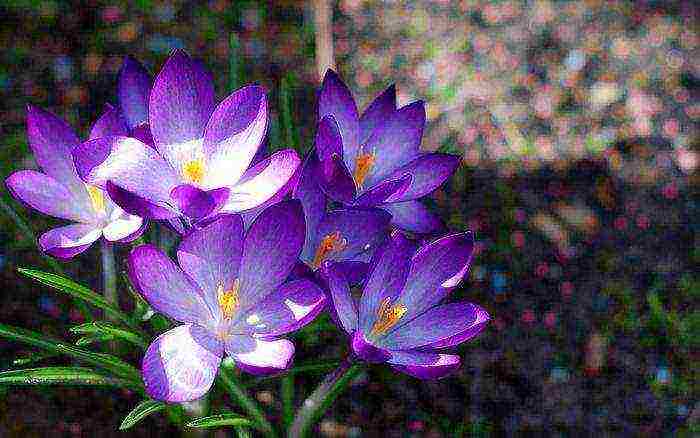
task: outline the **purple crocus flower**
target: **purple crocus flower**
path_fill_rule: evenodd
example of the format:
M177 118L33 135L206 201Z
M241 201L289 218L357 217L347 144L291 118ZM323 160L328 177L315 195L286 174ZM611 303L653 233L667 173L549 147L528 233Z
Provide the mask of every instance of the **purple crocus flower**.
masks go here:
M194 400L205 394L212 385L224 353L232 358L239 368L254 374L265 374L281 371L289 367L294 353L294 344L280 336L295 330L310 322L325 307L324 291L307 279L284 282L296 261L304 242L304 225L302 208L298 201L292 200L273 205L260 214L246 233L240 215L221 215L208 224L184 237L177 252L179 266L160 250L152 245L143 245L133 250L128 259L128 274L135 287L155 310L168 316L182 324L162 334L149 346L144 357L142 370L147 393L153 398L173 402Z
M87 182L107 189L114 201L128 212L155 219L181 218L189 227L217 213L240 212L255 208L276 195L287 183L299 165L299 158L293 150L280 151L248 168L263 139L267 125L267 99L262 87L253 85L240 88L215 107L213 81L200 62L193 61L184 51L176 50L156 77L148 102L149 123L154 142L154 149L136 139L122 136L107 137L83 144L73 153L78 173Z
M386 246L378 249L370 264L362 295L358 302L351 296L347 278L331 264L324 265L321 272L328 282L333 311L342 329L350 335L353 354L367 362L387 362L397 370L419 378L430 379L443 377L458 367L460 362L459 356L441 353L441 349L454 346L473 338L482 331L490 317L485 310L474 304L463 302L438 304L463 278L468 271L474 242L471 232L451 234L424 245L418 249L399 232L395 230Z
M113 203L104 191L96 186L84 183L78 176L71 153L80 143L80 139L65 121L42 109L28 105L27 130L28 140L36 161L43 172L28 170L17 171L7 178L6 185L14 197L42 213L74 222L73 224L53 229L40 236L38 243L43 251L58 258L68 259L82 252L101 237L112 242L133 240L142 233L145 223L141 218L127 213ZM104 135L126 134L125 128L117 110L110 106L91 128L90 139L98 138Z
M390 212L393 216L392 223L402 229L417 233L432 233L443 229L443 225L439 218L429 211L418 199L435 190L456 170L461 160L458 156L440 153L421 153L420 145L426 120L424 102L418 101L397 109L395 86L391 86L375 99L360 116L355 102L348 88L333 70L327 70L318 98L319 140L316 144L319 159L322 163L324 188L330 197L345 204L365 207L378 206Z
M153 139L148 121L148 102L152 86L152 77L145 67L132 57L128 56L124 60L118 76L117 92L118 98L118 107L127 129L129 136L137 138L147 145L154 147Z
M339 264L338 269L342 269L355 280L361 278L366 271L366 264L377 247L386 240L390 227L391 215L385 211L375 208L364 209L352 208L344 208L327 211L327 200L318 183L319 163L313 151L303 165L298 184L292 196L300 200L304 210L306 226L306 238L300 258L310 270L316 271L323 262L331 261Z

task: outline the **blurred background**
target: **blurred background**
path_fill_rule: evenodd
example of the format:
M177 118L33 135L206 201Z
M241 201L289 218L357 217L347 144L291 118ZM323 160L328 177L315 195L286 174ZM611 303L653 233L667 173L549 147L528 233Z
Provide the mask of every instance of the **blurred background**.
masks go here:
M156 73L172 48L182 48L203 59L214 75L219 99L246 82L257 82L269 89L272 113L269 143L273 149L291 146L307 152L314 134L315 91L318 84L315 16L320 3L330 4L335 64L363 107L389 84L396 82L401 105L421 98L427 102L428 125L422 148L462 154L464 167L428 201L453 229L475 230L479 244L469 280L454 295L483 305L495 318L477 340L459 348L464 365L454 376L435 382L419 382L377 365L364 374L325 416L317 431L319 437L548 435L555 436L698 436L700 418L698 352L700 348L698 202L700 91L700 8L695 1L513 1L448 0L303 2L299 1L78 1L5 0L0 5L0 177L34 165L26 144L25 109L29 102L64 116L83 137L106 103L115 102L116 75L124 56L130 53ZM1 322L68 338L66 328L81 319L66 300L16 275L16 266L51 268L35 247L34 237L57 223L14 202L3 186L0 225ZM115 429L139 399L135 394L107 390L0 388L0 436L124 436ZM347 350L343 339L324 319L295 336L302 342L296 361L335 357ZM97 248L60 267L82 283L100 287ZM250 388L272 417L280 415L275 380L250 380ZM163 416L153 415L130 433L136 436L168 436L174 431ZM29 350L0 340L0 370ZM296 401L307 395L323 375L310 373L297 379ZM30 230L16 228L13 214L28 221Z

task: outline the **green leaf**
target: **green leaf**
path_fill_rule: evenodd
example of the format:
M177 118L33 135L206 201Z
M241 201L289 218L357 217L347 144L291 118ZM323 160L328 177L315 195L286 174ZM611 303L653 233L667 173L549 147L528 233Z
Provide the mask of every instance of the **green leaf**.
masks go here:
M293 94L293 88L296 82L295 76L291 73L287 73L282 79L280 87L280 93L279 97L280 103L280 121L284 134L285 146L296 149L299 153L303 153L302 148L293 118L292 104Z
M151 414L163 410L168 406L165 403L153 400L145 400L140 403L125 417L118 430L125 430L130 428L142 420L142 419Z
M108 336L112 339L120 339L138 346L144 349L147 347L146 341L138 334L131 331L120 328L110 323L102 321L95 321L76 326L70 329L71 332L77 334L85 334L98 335L106 337Z
M25 366L35 362L39 362L41 361L59 356L59 354L51 352L52 353L38 352L29 353L23 357L19 357L15 358L12 362L12 366L19 367Z
M89 335L78 338L75 342L75 346L85 346L93 344L100 342L105 342L112 341L114 338L108 335Z
M104 369L112 372L121 377L127 378L141 385L141 379L139 371L135 368L127 363L116 357L108 354L92 352L51 338L26 329L0 324L0 337L5 338L37 347L45 350L70 356L81 361Z
M234 413L228 412L225 413L199 418L189 422L185 425L188 427L195 428L213 428L229 426L244 426L249 427L253 426L253 422L251 420Z
M58 275L31 269L23 268L18 268L18 272L45 285L84 301L89 304L103 310L107 316L119 321L132 328L140 331L140 328L125 314L105 300L105 298L86 287L74 282L67 278Z
M106 376L88 368L74 367L45 367L39 368L5 371L0 373L0 385L21 385L25 386L42 385L69 385L92 386L102 386L137 389L134 382L122 379Z

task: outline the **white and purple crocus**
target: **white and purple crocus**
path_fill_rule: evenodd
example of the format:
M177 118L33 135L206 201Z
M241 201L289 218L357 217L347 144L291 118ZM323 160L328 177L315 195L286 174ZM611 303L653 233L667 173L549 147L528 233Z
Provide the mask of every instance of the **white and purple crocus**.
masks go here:
M311 321L325 306L325 294L314 282L304 279L285 282L301 251L304 241L304 220L301 206L298 201L285 201L268 208L257 217L246 233L240 215L222 215L184 237L177 251L178 265L153 245L142 245L133 250L128 259L128 275L135 287L155 310L168 316L182 324L157 337L146 351L142 369L146 390L152 398L174 402L194 400L205 394L212 385L224 354L231 357L239 368L255 374L267 374L283 371L290 366L295 349L293 343L280 337L299 328Z
M443 377L455 370L460 364L460 357L440 351L471 339L481 332L490 318L487 312L475 304L460 302L439 304L461 281L468 271L473 251L473 235L469 232L448 235L417 248L397 230L386 245L377 251L371 262L361 297L358 301L351 295L348 279L329 262L321 269L328 284L334 316L343 330L349 335L352 352L360 360L377 363L385 362L400 371L422 379L434 379Z
M137 138L124 136L103 137L83 144L73 152L78 174L88 183L106 189L114 201L126 211L146 218L180 220L185 230L219 213L234 213L253 209L263 204L285 188L301 162L293 150L282 150L249 167L265 136L267 125L267 99L263 87L252 85L241 88L216 105L213 81L200 62L193 61L184 51L176 50L156 77L148 98L148 119L154 147Z
M350 91L334 71L328 69L318 96L318 115L319 121L316 148L322 169L322 184L327 194L333 199L349 206L364 207L379 207L393 214L392 224L407 231L421 234L438 232L443 229L442 221L417 200L438 188L458 167L460 160L459 156L440 153L426 153L419 151L426 119L424 102L418 101L397 109L395 86L391 86L373 101L360 116Z

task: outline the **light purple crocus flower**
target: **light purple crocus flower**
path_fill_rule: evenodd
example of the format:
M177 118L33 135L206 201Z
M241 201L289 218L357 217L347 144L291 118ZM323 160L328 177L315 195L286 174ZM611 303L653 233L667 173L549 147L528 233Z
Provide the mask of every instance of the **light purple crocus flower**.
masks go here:
M316 271L323 262L331 261L339 265L336 269L342 269L354 280L360 280L366 272L366 265L377 247L385 241L390 230L391 215L385 211L375 208L360 209L356 208L344 208L327 211L327 199L318 183L319 162L313 151L304 162L298 184L292 195L301 201L304 211L306 226L306 239L300 258L309 270Z
M152 77L145 67L136 60L130 56L125 57L119 72L117 88L118 106L119 112L126 126L129 136L136 138L148 145L154 147L153 139L148 121L148 102L152 86Z
M143 245L133 250L128 259L128 273L133 284L155 310L168 316L182 324L157 337L146 351L142 369L146 390L152 398L173 402L194 400L205 394L212 385L224 353L232 358L240 369L255 374L266 374L285 370L290 366L294 352L294 344L280 337L309 323L325 306L324 292L311 281L306 279L284 282L296 261L304 242L304 225L302 208L298 201L292 200L273 205L260 214L246 233L240 215L222 215L200 229L195 229L183 238L177 252L178 265L159 249L151 245Z
M136 139L122 136L108 137L85 143L75 150L74 157L79 175L90 184L106 188L115 202L128 212L155 219L182 219L188 227L216 214L247 211L263 204L283 189L298 167L300 160L292 149L280 151L248 168L263 140L267 125L267 100L263 87L252 85L239 89L216 106L212 79L201 63L194 61L184 51L176 50L156 77L148 102L149 123L154 142L154 149Z
M80 139L66 122L45 110L29 105L27 120L28 141L37 163L43 172L28 170L17 171L7 178L6 185L14 197L42 213L75 223L50 230L38 238L39 247L45 252L57 258L68 259L84 251L101 237L112 242L127 242L136 238L142 233L145 224L142 218L127 213L113 203L102 189L84 182L78 177L71 153L80 143ZM94 139L105 135L126 134L125 128L117 109L110 106L92 127L89 138Z
M418 101L397 109L395 86L391 86L375 99L360 116L355 102L349 89L333 70L327 70L318 98L319 135L315 146L323 168L324 188L330 197L348 205L368 207L377 206L389 211L393 215L392 223L402 229L416 233L434 233L445 228L439 218L428 210L418 199L437 189L458 167L460 160L458 156L440 153L424 153L419 150L426 119L424 102Z
M385 362L400 371L419 378L432 379L443 377L457 368L461 362L459 356L439 351L471 339L481 332L490 318L487 312L479 306L464 302L438 304L467 274L471 259L474 240L470 232L449 235L422 246L416 251L413 243L395 230L386 246L378 249L370 264L370 268L359 303L351 295L347 279L329 263L321 270L328 283L333 311L342 329L350 336L352 351L357 358L370 362Z

